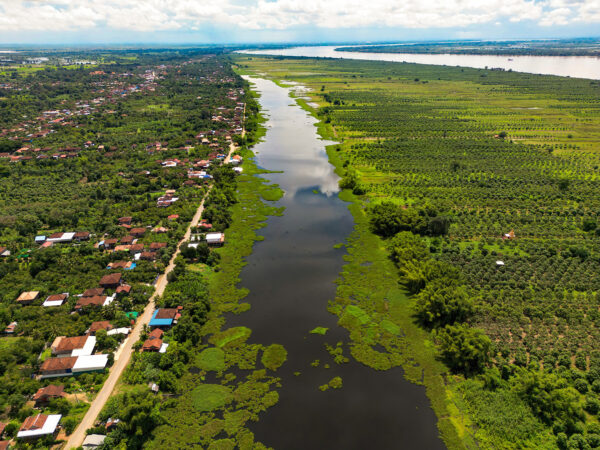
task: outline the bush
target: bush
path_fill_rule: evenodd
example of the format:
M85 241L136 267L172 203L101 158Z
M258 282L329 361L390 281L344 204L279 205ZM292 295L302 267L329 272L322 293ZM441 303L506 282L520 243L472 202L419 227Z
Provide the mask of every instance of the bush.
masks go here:
M597 415L600 410L600 401L595 397L588 396L586 399L585 407L584 407L587 412L593 415Z
M63 424L62 422L63 428L64 428L67 435L69 435L74 431L77 426L78 422L76 418L74 417L67 417L63 419Z
M444 328L437 331L436 337L442 357L446 364L455 372L459 372L468 375L481 372L490 359L491 340L484 334L482 330L462 325L448 325Z
M456 322L464 322L473 312L474 308L472 299L469 298L465 289L461 286L448 285L444 280L440 280L429 283L416 297L415 313L420 322L426 327L437 328L452 324Z

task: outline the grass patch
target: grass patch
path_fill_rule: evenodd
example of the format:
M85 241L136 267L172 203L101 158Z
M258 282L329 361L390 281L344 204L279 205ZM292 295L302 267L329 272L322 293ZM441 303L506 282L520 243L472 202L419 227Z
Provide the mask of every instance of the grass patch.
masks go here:
M325 391L331 388L334 389L338 389L342 388L343 385L342 378L338 376L333 378L327 383L327 384L319 386L319 390L324 391Z
M211 411L222 407L233 400L232 393L229 387L215 384L199 384L191 393L192 402L196 410L200 412Z
M265 189L261 191L261 196L264 200L273 202L281 199L284 193L283 190L277 187L273 187L275 188Z
M327 327L317 327L308 332L311 334L315 334L324 335L327 333L328 329Z
M203 350L198 356L198 366L202 369L208 371L221 371L225 369L225 354L222 349L213 347Z
M210 338L209 342L219 347L223 347L229 344L240 344L244 342L249 338L251 334L251 330L246 327L233 327L218 333L214 335Z
M278 344L272 344L264 350L261 360L262 364L267 368L274 371L278 369L287 359L287 351L282 345Z

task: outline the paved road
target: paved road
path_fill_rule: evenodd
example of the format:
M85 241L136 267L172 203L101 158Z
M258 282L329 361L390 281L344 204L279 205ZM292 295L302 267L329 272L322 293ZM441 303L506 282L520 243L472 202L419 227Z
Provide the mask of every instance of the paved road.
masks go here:
M135 326L121 348L119 357L109 370L109 375L99 393L93 401L80 424L70 436L64 448L69 449L81 446L86 436L86 430L94 426L100 412L111 395L118 380L125 369L133 352L133 345L139 340L144 325L149 323L155 308L154 299L162 295L168 283L167 275L175 268L175 258L179 255L182 244L190 239L191 229L199 224L204 208L204 203L212 187L211 186L202 200L192 220L163 274L159 276L155 286L155 290L141 316L139 316ZM230 158L236 147L232 142L225 162L229 162Z

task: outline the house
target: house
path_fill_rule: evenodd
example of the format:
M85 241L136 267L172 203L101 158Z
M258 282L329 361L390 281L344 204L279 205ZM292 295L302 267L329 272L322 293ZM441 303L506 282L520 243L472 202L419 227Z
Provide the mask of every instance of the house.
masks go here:
M128 245L133 244L134 239L135 240L134 236L128 235L121 238L120 243L124 245Z
M55 339L51 346L52 354L59 357L78 356L91 355L96 344L96 340L95 336L91 336L83 335L85 336L68 337L60 336Z
M104 370L108 362L108 355L103 354L99 355L88 355L73 357L62 357L49 358L44 361L40 367L41 379L47 378L56 377L70 376L78 374Z
M147 228L140 227L138 228L133 228L130 230L130 234L135 237L143 237L147 230L145 229Z
M129 261L115 261L117 262L112 262L108 264L107 269L124 269L129 270L135 268L135 264L133 262Z
M82 447L85 450L92 450L97 448L101 446L106 438L106 435L96 434L88 434L83 442Z
M126 284L125 284L118 286L116 289L116 294L118 295L122 294L127 295L129 294L131 290L131 286Z
M116 272L118 273L113 273L103 276L99 283L101 287L110 289L114 289L120 285L122 281L122 277L121 273Z
M142 252L140 258L140 259L150 261L154 261L156 258L156 254L153 252Z
M35 406L43 405L47 404L50 400L57 398L61 398L65 396L64 385L51 385L41 388L34 394L32 399L35 401Z
M25 291L27 292L22 292L16 300L16 302L24 306L29 305L31 305L37 298L39 294L39 291Z
M108 331L107 334L109 336L117 335L122 334L127 336L131 332L131 328L126 327L122 327L120 328L116 328Z
M177 214L172 214L167 217L168 220L175 220L179 218L179 215Z
M92 297L82 297L77 300L76 304L74 309L80 313L83 309L83 308L93 306L97 307L101 307L109 305L114 299L113 297L101 296L94 296Z
M105 369L108 362L108 354L100 354L98 355L84 355L77 357L77 360L73 368L73 374L76 374L92 372L101 371Z
M120 419L118 419L108 418L105 427L107 430L111 430L115 428L120 423Z
M4 440L0 441L0 450L7 450L9 447L10 443L11 442L7 440Z
M179 310L174 308L162 308L155 310L149 324L150 327L154 327L167 328L171 327L176 322L176 318L179 314Z
M63 243L70 242L74 239L75 233L73 232L67 232L65 233L55 233L49 236L47 240L47 241L55 243Z
M140 244L135 244L131 245L129 250L131 254L133 254L142 253L144 249L144 244Z
M36 439L41 437L55 434L58 428L58 424L63 416L59 414L53 415L37 414L37 415L26 418L19 431L17 434L17 438L22 439Z
M209 230L212 229L212 224L209 223L205 220L207 219L202 219L198 226L199 227L205 230Z
M113 329L113 327L110 323L109 321L96 321L91 324L89 329L87 330L86 334L90 336L95 336L96 332L100 330L106 330L107 332Z
M18 324L16 321L13 321L5 328L4 333L7 334L14 334L16 328Z
M2 257L6 257L10 256L11 252L5 247L0 247L0 256Z
M165 195L158 198L157 201L157 206L160 207L166 207L170 206L174 202L178 201L179 197L174 197L173 194L165 194Z
M153 252L158 250L162 248L166 248L167 247L167 243L165 242L152 242L149 247L149 250Z
M141 350L143 352L157 352L161 349L162 345L163 344L162 339L149 339L144 342L142 347Z
M68 376L72 375L72 371L75 364L77 360L77 357L66 357L62 358L49 358L44 361L40 366L40 370L41 378L45 378L63 376Z
M508 240L516 238L515 237L514 229L513 231L512 229L509 233L505 233L502 237L503 240L510 239Z
M105 249L113 249L117 243L118 241L118 239L114 238L109 238L111 239L106 239L100 242L98 245L103 247Z
M42 235L37 235L34 240L36 244L41 244L45 242L46 240L46 236Z
M209 245L216 246L220 246L224 245L225 237L224 233L207 233L206 236L206 240L208 244Z
M144 343L141 349L142 352L148 352L148 351L164 353L169 344L164 344L162 340L164 333L160 328L156 328L148 335L148 339Z
M132 217L122 217L118 219L118 220L119 225L131 225L132 219Z
M92 297L99 296L103 295L104 291L104 288L88 288L82 295L82 297Z
M42 305L44 307L54 307L63 305L64 303L67 299L69 295L68 293L63 293L61 294L56 294L48 296Z
M74 239L79 242L89 240L90 238L90 233L86 231L82 231L84 232L76 232L74 235Z
M150 332L148 336L148 340L161 339L162 339L163 335L164 335L164 331L159 328L156 328Z
M170 230L164 227L157 227L152 230L152 231L156 233L166 233Z

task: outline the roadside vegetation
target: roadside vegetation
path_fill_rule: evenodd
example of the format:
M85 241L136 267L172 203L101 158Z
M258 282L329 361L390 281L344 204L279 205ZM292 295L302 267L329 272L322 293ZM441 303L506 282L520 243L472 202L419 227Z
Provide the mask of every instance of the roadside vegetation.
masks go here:
M234 56L239 70L263 74L278 81L290 80L310 87L314 108L299 100L301 105L322 120L318 128L323 137L339 141L327 150L342 179L340 183L357 225L348 242L347 262L340 277L337 297L328 308L350 332L351 356L378 371L401 365L410 380L424 384L438 418L442 437L451 448L515 448L593 448L600 445L598 420L600 356L594 342L599 338L597 296L600 283L597 223L600 140L597 104L600 82L486 70L396 63Z

